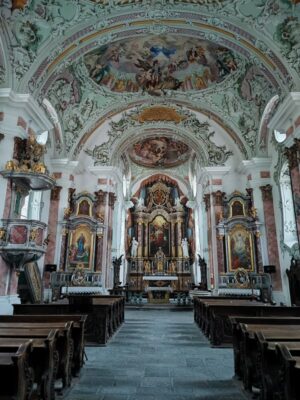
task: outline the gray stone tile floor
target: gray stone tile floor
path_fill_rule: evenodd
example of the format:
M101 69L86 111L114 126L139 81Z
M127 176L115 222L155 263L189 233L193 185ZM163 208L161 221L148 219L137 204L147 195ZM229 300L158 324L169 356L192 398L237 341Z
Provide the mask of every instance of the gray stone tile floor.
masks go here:
M74 379L71 388L63 400L183 400L244 400L248 398L241 389L241 384L233 379L233 350L229 348L211 348L208 341L193 321L193 315L192 311L128 309L125 315L125 322L106 347L87 347L86 351L88 359L79 378Z

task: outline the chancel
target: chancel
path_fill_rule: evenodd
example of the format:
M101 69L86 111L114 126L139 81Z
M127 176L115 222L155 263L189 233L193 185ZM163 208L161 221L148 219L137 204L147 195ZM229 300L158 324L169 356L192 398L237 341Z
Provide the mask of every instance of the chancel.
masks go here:
M0 2L0 368L1 374L0 399L54 399L61 395L66 399L123 399L132 400L181 398L246 399L254 393L261 399L299 400L299 392L300 241L300 1L296 0L72 0L13 0Z

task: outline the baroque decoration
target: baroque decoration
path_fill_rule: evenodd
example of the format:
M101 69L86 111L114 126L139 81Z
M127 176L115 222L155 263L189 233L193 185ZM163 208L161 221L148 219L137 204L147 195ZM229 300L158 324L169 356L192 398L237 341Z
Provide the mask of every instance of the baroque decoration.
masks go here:
M149 101L149 94L162 97L175 96L178 103L187 101L192 108L208 109L220 117L222 122L236 132L240 132L246 158L251 157L257 147L259 122L265 107L274 94L282 96L288 91L298 87L299 60L300 10L293 0L183 0L158 0L155 4L149 0L112 0L75 2L31 0L22 2L22 6L15 7L16 2L5 2L1 7L1 16L3 24L3 43L0 47L0 86L10 79L16 91L23 93L30 91L40 103L47 97L57 112L65 145L58 143L56 150L59 155L79 152L82 148L79 144L82 137L97 126L98 121L115 107L125 110L125 106L136 101ZM8 57L7 47L12 50Z
M93 158L95 165L109 165L111 162L111 157L118 143L130 132L134 129L140 128L142 132L148 125L152 132L156 130L169 128L169 131L175 133L180 127L184 131L190 132L191 136L199 142L207 152L206 156L203 156L203 162L207 165L224 165L229 158L233 153L224 146L218 146L212 140L215 133L211 128L208 122L202 123L190 111L181 109L179 116L184 116L180 122L175 125L168 125L162 122L157 125L151 122L147 122L140 123L138 117L141 113L135 110L132 112L124 113L122 118L118 122L110 121L110 129L108 133L109 140L98 146L93 149L86 149L85 152ZM187 160L182 156L189 151L187 147L184 143L166 138L159 137L154 140L153 137L134 144L130 152L131 158L139 164L150 166L157 166L171 167L176 165L174 155L170 155L173 151L177 152L177 165ZM147 152L144 145L150 149L152 144L152 149ZM165 158L164 162L160 163L160 158ZM173 164L169 159L171 156L174 160ZM168 156L164 157L163 152L167 152ZM144 157L141 155L145 151ZM162 153L156 155L155 152ZM167 150L165 146L169 146Z

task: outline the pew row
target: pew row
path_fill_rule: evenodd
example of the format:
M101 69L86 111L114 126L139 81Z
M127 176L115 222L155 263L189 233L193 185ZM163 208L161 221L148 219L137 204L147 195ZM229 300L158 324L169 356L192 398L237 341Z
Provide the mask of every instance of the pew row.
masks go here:
M88 344L105 344L124 321L124 307L125 305L123 296L79 296L70 296L66 301L47 304L20 304L14 305L14 315L24 314L29 315L53 315L86 314L87 316L85 327L85 339Z
M233 317L233 335L235 370L236 376L243 381L244 388L250 392L255 388L259 390L260 399L264 400L269 399L278 399L287 400L298 399L299 392L294 385L296 381L294 379L297 374L299 366L298 360L293 358L300 356L300 318L291 318L277 319L271 318L267 320L258 318L246 323L242 323L243 317L238 323Z
M0 339L0 365L1 387L0 399L10 399L27 400L34 391L34 370L31 361L30 362L32 351L32 341L22 342L18 344L16 343L7 347L3 347Z
M64 326L58 329L55 329L55 340L54 338L55 347L54 360L56 355L58 356L57 364L57 368L55 371L55 379L62 381L63 390L71 384L71 362L73 351L73 344L70 332L71 326L71 322L67 322ZM0 329L0 338L9 338L13 339L17 338L21 338L26 340L31 339L46 339L51 331L51 328L37 327L33 324L28 328L17 328L8 323L7 323L6 327Z
M293 307L275 306L255 301L230 299L207 299L194 297L194 319L203 332L209 339L213 346L230 345L232 344L232 326L229 319L230 316L269 317L300 317L300 307Z
M30 327L34 323L37 327L39 323L41 327L55 328L59 328L64 324L68 322L72 322L71 331L71 337L73 341L73 356L71 362L71 371L73 376L77 376L84 363L84 334L87 315L71 315L22 315L0 316L0 328L5 326L2 324L9 323L14 323L15 327L18 327L18 324L22 327Z
M2 361L5 354L7 358L11 353L13 362L9 365L0 364L1 378L0 399L45 399L55 399L55 393L54 388L59 359L55 346L57 331L51 329L46 337L42 337L31 339L20 337L0 337L0 358Z

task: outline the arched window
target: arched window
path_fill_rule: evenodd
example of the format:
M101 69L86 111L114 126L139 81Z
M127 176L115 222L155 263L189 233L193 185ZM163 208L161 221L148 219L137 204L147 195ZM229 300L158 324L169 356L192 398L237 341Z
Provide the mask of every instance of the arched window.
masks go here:
M283 234L284 244L290 248L297 243L297 236L295 216L293 198L289 169L287 161L283 166L281 171L280 178L280 185L282 204L283 226Z

